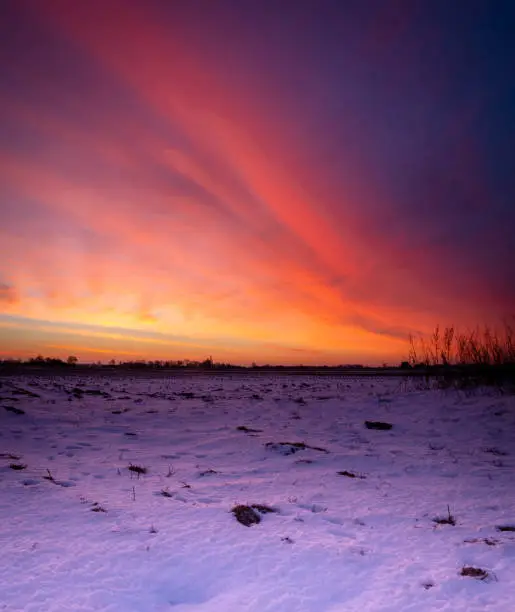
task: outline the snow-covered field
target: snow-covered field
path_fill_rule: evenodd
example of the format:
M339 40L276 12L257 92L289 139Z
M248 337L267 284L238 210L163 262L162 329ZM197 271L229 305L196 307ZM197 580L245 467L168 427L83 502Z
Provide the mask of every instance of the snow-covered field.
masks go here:
M374 611L515 611L515 397L487 391L463 392L417 390L414 384L399 379L292 376L207 375L167 377L17 377L0 379L0 610L41 612L90 611L136 612L237 611L275 612ZM254 512L262 521L246 527L230 512L236 505L265 505L276 512ZM391 422L391 430L367 429L365 420Z

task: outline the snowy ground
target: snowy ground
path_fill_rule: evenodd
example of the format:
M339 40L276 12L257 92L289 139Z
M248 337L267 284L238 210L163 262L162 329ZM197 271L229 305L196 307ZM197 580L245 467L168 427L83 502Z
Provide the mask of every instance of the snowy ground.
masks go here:
M490 392L422 391L398 379L291 376L205 375L173 378L119 377L17 377L0 379L0 610L44 612L85 611L141 612L232 611L280 612L371 611L513 611L515 607L515 398ZM230 511L237 504L264 504L278 511L261 515L261 523L246 527ZM483 579L459 575L465 566L487 571ZM390 422L392 430L367 429L364 420ZM436 524L434 518L448 518L447 504L457 524ZM284 445L280 442L304 443L317 449ZM146 468L146 475L129 470L130 466Z

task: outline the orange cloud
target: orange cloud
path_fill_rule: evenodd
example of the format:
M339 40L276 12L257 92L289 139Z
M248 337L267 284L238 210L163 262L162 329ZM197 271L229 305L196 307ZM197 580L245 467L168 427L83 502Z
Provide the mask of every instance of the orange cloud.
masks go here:
M14 286L4 283L0 283L0 306L3 302L4 305L9 304L9 305L18 303L19 298L16 290Z

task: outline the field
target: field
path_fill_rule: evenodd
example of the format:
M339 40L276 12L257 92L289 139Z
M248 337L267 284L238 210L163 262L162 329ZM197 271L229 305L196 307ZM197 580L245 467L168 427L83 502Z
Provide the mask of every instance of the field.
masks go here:
M0 610L14 612L110 611L114 612L211 611L292 612L513 611L515 599L515 397L492 390L424 390L419 381L402 378L207 374L172 376L21 376L0 378Z

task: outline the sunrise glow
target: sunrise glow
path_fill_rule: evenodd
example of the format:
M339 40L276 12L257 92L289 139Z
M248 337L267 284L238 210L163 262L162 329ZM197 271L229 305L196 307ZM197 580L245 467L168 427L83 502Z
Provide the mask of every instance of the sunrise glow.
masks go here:
M395 363L406 357L408 334L428 333L437 323L469 326L496 321L515 312L513 182L507 156L512 118L503 115L509 93L505 78L502 24L484 8L473 11L468 19L492 20L492 29L463 31L467 44L453 42L456 27L466 28L458 11L444 7L410 10L411 3L293 3L287 12L282 3L206 2L21 0L6 3L7 34L3 37L0 158L0 357L77 354L81 360L213 358L234 363L370 364Z

